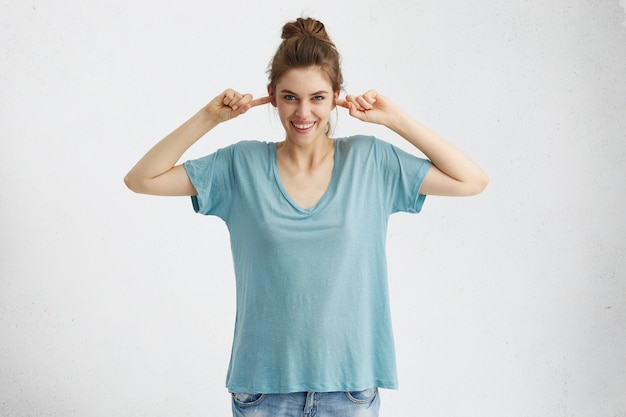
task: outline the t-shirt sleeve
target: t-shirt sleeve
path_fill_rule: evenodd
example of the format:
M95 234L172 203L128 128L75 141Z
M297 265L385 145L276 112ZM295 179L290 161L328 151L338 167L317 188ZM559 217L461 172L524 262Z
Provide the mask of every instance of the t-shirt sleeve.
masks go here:
M377 157L383 180L382 186L386 201L388 202L391 213L400 212L419 213L425 201L426 196L418 192L427 173L432 165L430 161L426 159L417 157L394 146L386 142L380 140L376 140L376 149Z
M212 154L193 160L189 160L184 163L184 167L190 180L197 192L197 195L191 197L193 208L196 212L206 215L215 215L225 219L227 216L230 205L232 185L232 149L230 147L219 150Z

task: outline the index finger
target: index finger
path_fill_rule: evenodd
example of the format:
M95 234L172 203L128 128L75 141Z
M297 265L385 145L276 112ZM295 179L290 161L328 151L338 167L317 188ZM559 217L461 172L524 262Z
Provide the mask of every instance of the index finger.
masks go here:
M349 109L349 106L347 101L343 99L336 99L335 101L336 105L344 108Z
M265 97L264 97L252 100L249 104L250 107L253 107L266 104L271 102L271 97L267 96Z

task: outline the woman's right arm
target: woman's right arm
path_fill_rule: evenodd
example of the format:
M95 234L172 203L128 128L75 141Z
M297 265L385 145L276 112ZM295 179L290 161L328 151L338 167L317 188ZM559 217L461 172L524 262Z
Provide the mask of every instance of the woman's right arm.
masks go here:
M210 103L175 130L159 142L143 156L125 177L124 181L128 188L135 192L145 194L171 196L188 196L197 194L182 165L175 165L183 153L208 132L220 123L229 120L242 114L252 107L269 103L269 96L254 100L250 94L241 94L229 89L213 99Z

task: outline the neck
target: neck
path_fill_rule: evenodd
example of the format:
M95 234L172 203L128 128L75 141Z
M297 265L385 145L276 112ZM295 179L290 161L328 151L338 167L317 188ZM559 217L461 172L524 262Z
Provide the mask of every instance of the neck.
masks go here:
M299 144L296 142L288 139L277 144L277 156L285 162L296 167L300 170L309 170L317 166L327 157L331 154L334 149L334 141L325 135L309 144Z

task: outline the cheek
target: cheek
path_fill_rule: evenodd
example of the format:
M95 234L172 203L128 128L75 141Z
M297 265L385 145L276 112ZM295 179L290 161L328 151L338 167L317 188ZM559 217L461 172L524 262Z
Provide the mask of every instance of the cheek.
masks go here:
M276 109L280 117L283 117L291 115L293 113L294 109L292 107L283 103L277 105Z
M320 119L325 119L330 117L331 110L332 110L330 106L325 105L323 106L319 106L317 109L313 110L317 117L322 118Z
M276 113L277 113L279 118L282 119L284 119L288 114L286 111L286 109L280 106L277 106L275 109Z

